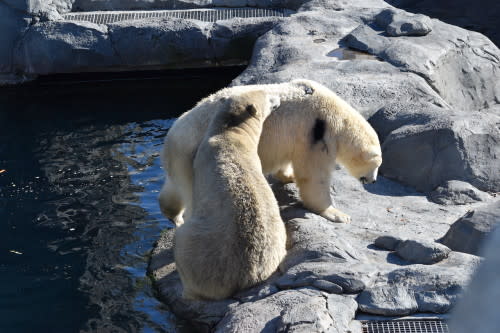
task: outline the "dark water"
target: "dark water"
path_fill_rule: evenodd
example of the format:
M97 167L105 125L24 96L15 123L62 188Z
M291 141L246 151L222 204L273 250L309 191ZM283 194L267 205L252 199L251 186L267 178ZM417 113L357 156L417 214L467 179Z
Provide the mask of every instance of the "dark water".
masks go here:
M149 79L124 80L124 76L114 75L115 81L95 81L109 76L72 78L73 82L91 79L88 83L63 82L45 82L29 88L0 89L0 332L176 332L183 328L167 308L157 301L146 271L150 251L161 230L173 226L160 213L156 198L164 178L158 155L165 135L175 118L202 97L228 84L241 68L220 70L179 72Z

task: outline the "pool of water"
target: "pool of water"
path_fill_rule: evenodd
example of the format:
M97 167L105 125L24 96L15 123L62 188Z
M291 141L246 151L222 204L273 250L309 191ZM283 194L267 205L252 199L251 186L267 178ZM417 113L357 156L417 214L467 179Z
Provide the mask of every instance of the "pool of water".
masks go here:
M157 202L158 192L164 179L159 159L159 152L165 135L177 116L204 96L227 85L242 69L170 72L161 76L145 74L141 77L118 74L100 76L52 77L26 87L0 89L0 332L177 332L186 330L184 323L178 320L158 301L146 271L150 252L162 229L172 227L172 223L161 215Z

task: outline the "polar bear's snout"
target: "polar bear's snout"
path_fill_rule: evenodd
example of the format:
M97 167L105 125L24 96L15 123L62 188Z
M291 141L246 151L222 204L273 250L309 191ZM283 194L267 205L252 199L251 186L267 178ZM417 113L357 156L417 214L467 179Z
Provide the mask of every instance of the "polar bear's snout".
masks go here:
M375 183L377 178L378 171L378 167L377 167L367 175L360 177L359 179L362 184L368 184Z

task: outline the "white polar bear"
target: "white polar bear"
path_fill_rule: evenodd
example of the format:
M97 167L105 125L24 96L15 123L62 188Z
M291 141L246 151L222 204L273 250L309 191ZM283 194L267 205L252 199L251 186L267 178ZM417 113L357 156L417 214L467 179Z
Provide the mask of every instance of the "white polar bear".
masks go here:
M222 101L220 108L214 115L194 158L194 176L193 181L194 201L192 215L176 231L174 241L175 262L184 288L183 296L188 299L221 299L229 297L237 291L250 287L267 279L278 267L286 253L286 232L275 197L263 174L258 152L258 144L262 129L263 122L270 112L271 105L269 96L263 91L250 91Z
M160 207L164 215L179 225L191 214L192 199L193 159L210 121L214 114L222 105L220 99L224 97L237 96L243 93L262 89L280 99L280 106L266 119L259 144L259 153L264 173L273 175L283 182L296 181L304 207L334 222L350 222L350 217L333 207L330 195L331 176L337 162L346 167L350 174L364 183L370 183L376 180L378 169L382 162L381 149L377 134L367 121L354 109L329 89L316 82L302 79L280 84L238 86L226 88L202 100L193 108L182 115L168 132L162 153L163 166L168 176L159 196Z

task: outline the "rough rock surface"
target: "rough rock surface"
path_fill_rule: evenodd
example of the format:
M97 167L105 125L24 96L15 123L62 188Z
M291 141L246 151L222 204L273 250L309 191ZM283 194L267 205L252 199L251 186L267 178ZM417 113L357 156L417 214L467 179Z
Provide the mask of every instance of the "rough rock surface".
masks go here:
M454 180L451 180L446 182L441 186L437 188L429 194L429 199L439 204L446 205L461 205L474 202L481 201L489 201L492 197L488 194L479 190L473 186L468 183Z
M427 16L419 14L414 15L403 11L399 11L392 9L386 9L375 17L375 22L381 27L385 27L385 31L388 35L393 37L402 36L423 36L428 34L432 29L432 24L431 19Z
M198 66L231 62L242 62L249 57L253 44L257 38L275 25L281 19L270 17L243 20L238 18L217 23L209 23L193 20L166 18L124 21L106 25L100 25L82 21L54 21L40 22L32 26L17 43L15 55L15 66L27 74L36 75L40 74L105 70L118 67L122 69L173 68Z
M448 257L451 250L447 247L439 243L434 242L425 240L404 240L397 245L395 249L396 254L403 259L412 263L419 264L433 264L438 262Z
M282 274L276 274L263 285L237 295L225 303L215 302L184 302L181 297L182 287L170 256L171 240L174 230L167 230L162 236L153 254L150 268L158 284L160 294L176 314L193 321L198 328L231 331L249 332L266 328L270 332L278 328L299 325L289 320L298 318L287 314L292 303L298 310L304 303L315 311L302 311L304 318L300 317L300 328L304 331L326 331L325 327L334 331L345 332L347 327L353 323L355 310L331 312L340 309L350 309L358 294L359 310L370 314L403 315L418 312L445 313L453 306L480 260L477 256L456 252L449 253L448 257L433 265L423 265L413 264L392 253L373 247L373 241L382 233L390 233L399 239L409 239L415 235L427 239L436 239L445 233L452 221L467 209L476 205L467 205L450 208L429 202L424 195L382 177L374 184L364 186L342 170L335 173L335 190L333 194L339 208L352 216L353 224L335 224L305 210L297 201L296 188L294 184L285 185L273 184L287 228L290 248L281 268Z
M251 63L247 70L235 80L233 84L242 84L285 81L298 77L310 78L325 84L352 104L369 119L382 138L384 159L381 172L385 175L423 191L430 191L449 180L463 180L484 191L497 191L500 187L500 135L498 110L500 98L500 53L494 44L479 34L448 25L437 20L432 20L433 30L425 36L417 37L412 36L388 37L375 21L380 9L364 8L355 2L344 6L342 10L315 10L322 2L308 3L310 11L302 11L276 26L257 41ZM370 53L373 57L345 60L334 56L343 46Z
M496 201L490 204L468 212L454 223L453 223L448 231L441 240L442 243L453 250L473 254L479 254L481 247L486 239L490 234L500 223L500 202Z

